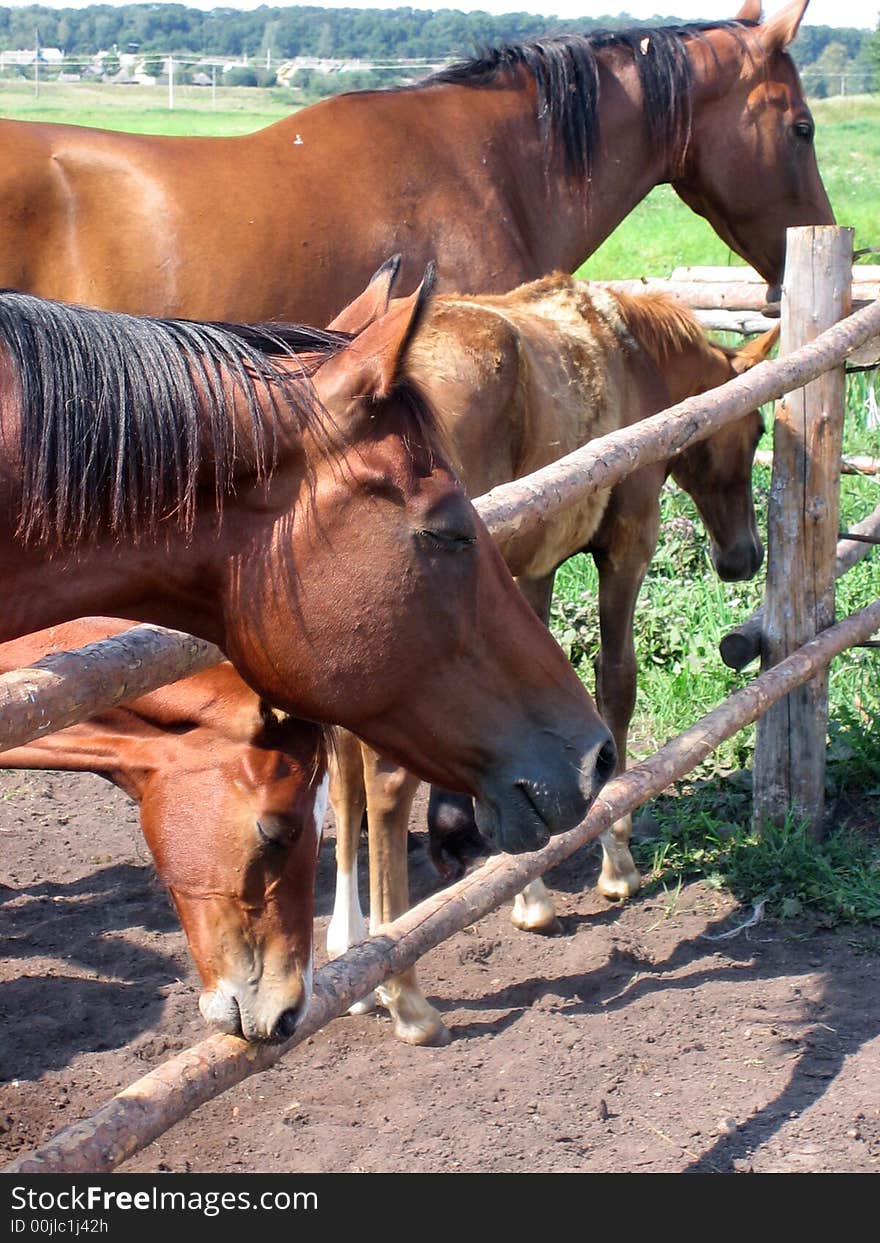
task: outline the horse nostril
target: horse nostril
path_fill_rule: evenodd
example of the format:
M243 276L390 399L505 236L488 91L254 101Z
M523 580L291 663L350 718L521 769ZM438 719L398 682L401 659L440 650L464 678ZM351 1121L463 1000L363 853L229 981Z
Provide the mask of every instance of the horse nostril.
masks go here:
M617 766L617 751L613 739L609 736L600 749L596 761L596 775L597 781L603 784L613 776Z
M302 1004L289 1008L280 1015L271 1034L271 1039L277 1041L286 1041L293 1036L304 1012Z

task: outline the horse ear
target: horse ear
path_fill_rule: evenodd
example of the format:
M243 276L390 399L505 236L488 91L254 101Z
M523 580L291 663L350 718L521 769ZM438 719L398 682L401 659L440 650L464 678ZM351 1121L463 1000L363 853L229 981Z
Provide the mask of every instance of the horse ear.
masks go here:
M766 52L782 51L792 43L797 33L809 0L790 0L790 2L762 24L759 29L760 42Z
M733 20L745 22L753 22L757 23L761 21L762 7L761 0L745 0L741 8Z
M387 311L392 288L399 272L402 257L397 253L386 260L371 278L366 289L337 315L328 326L328 330L359 334L371 323Z
M334 400L351 402L359 398L383 399L389 395L401 378L407 350L429 307L436 279L434 263L430 263L426 271L422 283L412 296L396 300L382 316L371 323L345 348L321 366L314 376L315 387L321 400L328 404Z
M732 361L733 370L737 374L742 374L766 359L779 337L781 326L777 324L768 331L753 339L733 356Z

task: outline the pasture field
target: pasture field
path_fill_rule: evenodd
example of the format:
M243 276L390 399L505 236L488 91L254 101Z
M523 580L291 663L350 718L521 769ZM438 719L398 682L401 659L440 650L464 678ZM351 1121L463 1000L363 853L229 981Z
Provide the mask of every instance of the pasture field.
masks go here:
M717 656L718 639L760 602L764 575L747 584L721 584L711 571L705 534L690 499L670 485L664 498L662 540L642 592L635 630L641 680L631 739L631 757L647 754L749 678L754 670L736 676ZM271 123L297 108L291 93L281 88L217 88L215 106L210 88L176 86L174 111L169 110L167 87L43 83L36 98L32 83L0 79L0 113L7 116L167 134L243 134ZM750 728L726 744L679 791L679 797L657 801L650 823L659 833L642 848L642 865L655 863L658 883L667 884L671 870L707 872L734 881L736 847L747 835L749 770L754 733ZM856 807L860 824L876 825L880 799L880 757L873 736L880 703L876 652L853 651L835 661L831 676L831 744L828 783L829 806L844 821ZM847 97L815 102L819 164L839 222L854 226L856 248L880 244L880 208L875 191L880 173L880 97ZM682 264L737 264L738 257L666 187L659 187L642 202L578 273L581 277L616 278L666 274ZM591 657L597 634L595 570L585 557L571 560L558 575L553 628L590 685ZM880 431L872 422L879 384L874 373L849 377L845 451L880 457ZM837 611L842 615L880 595L880 560L875 553L840 582ZM880 870L876 861L856 879L856 894L845 893L833 902L837 914L857 913L870 919L880 916ZM876 478L843 477L841 525L858 520L877 505L880 483ZM801 881L799 862L793 887L777 894L777 911L806 899L811 879ZM756 492L762 531L770 471L756 466ZM753 877L742 890L745 897L764 882ZM721 827L722 837L709 848L705 838ZM769 430L761 447L772 447Z
M174 86L174 110L168 109L168 87L90 83L42 83L37 98L32 84L20 79L0 79L0 115L15 119L67 123L122 130L127 132L202 136L235 135L254 131L290 113L289 93L280 89L225 87L216 90L216 108L212 104L211 87Z

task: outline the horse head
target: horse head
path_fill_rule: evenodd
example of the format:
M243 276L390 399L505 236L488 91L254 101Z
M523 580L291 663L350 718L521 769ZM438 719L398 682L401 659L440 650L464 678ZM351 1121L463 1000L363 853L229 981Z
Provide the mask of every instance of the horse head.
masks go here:
M671 475L693 499L710 536L712 561L720 578L726 581L739 581L753 578L763 562L763 546L758 532L753 500L751 476L754 455L764 427L760 410L755 410L721 428L710 437L690 447L672 460ZM739 350L729 349L709 343L701 365L701 382L685 395L691 396L722 384L765 360L778 339L779 329L774 327Z
M275 517L272 543L284 554L274 573L275 596L262 594L254 576L262 571L254 557L241 556L226 614L235 626L223 639L224 650L270 701L299 715L343 725L381 753L431 781L475 796L482 832L500 850L534 850L554 834L578 823L615 765L614 746L590 699L563 654L520 595L504 562L450 467L433 413L407 375L409 347L430 303L433 268L415 294L388 303L389 271L381 268L372 288L333 322L336 330L355 330L356 336L315 370L311 381L326 415L326 446L310 452L311 494L293 516ZM303 633L292 642L290 600ZM285 699L295 685L296 702Z
M834 216L815 160L813 119L805 100L795 65L787 50L796 35L809 0L794 0L762 22L760 0L747 0L736 17L743 26L723 26L688 41L694 64L694 100L691 131L680 170L672 179L673 188L692 209L707 219L723 240L757 269L771 287L767 301L778 301L778 285L782 278L786 227L834 223Z
M159 872L173 899L204 987L198 1004L207 1023L220 1030L252 1040L289 1039L308 1007L312 987L314 881L328 786L321 728L290 719L270 725L251 741L222 738L216 729L196 728L170 738L174 758L140 774L138 781L142 828ZM241 685L239 695L255 702L254 695Z

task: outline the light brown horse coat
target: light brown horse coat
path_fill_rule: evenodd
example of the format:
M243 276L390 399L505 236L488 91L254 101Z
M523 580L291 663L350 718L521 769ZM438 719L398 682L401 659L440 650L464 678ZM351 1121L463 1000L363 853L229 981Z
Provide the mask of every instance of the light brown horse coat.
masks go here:
M480 495L503 482L528 474L593 439L721 383L764 358L776 337L775 330L737 353L711 343L691 312L667 295L627 297L558 274L500 296L441 295L415 338L409 357L410 374L438 410L455 465L470 495ZM669 471L693 495L713 540L712 558L722 578L750 578L763 558L751 496L751 463L763 424L755 411L672 460L642 468L614 487L588 496L534 531L502 541L501 552L528 601L546 623L556 567L575 551L590 550L598 564L601 647L597 660L597 703L615 738L620 766L625 763L627 732L635 700L636 670L632 631L635 602L659 535L659 493ZM370 831L370 911L373 924L396 918L407 906L406 833L417 780L349 737L340 737L332 765L331 796L336 819L339 878L337 905L328 935L328 949L337 954L366 932L356 899L356 844L365 807ZM386 982L381 992L393 1015L398 1036L413 1043L441 1042L449 1037L436 1011L424 1001L411 972ZM629 817L603 836L603 869L598 887L610 899L635 893L641 881L628 849ZM539 882L517 900L513 920L524 928L547 927L555 916Z

